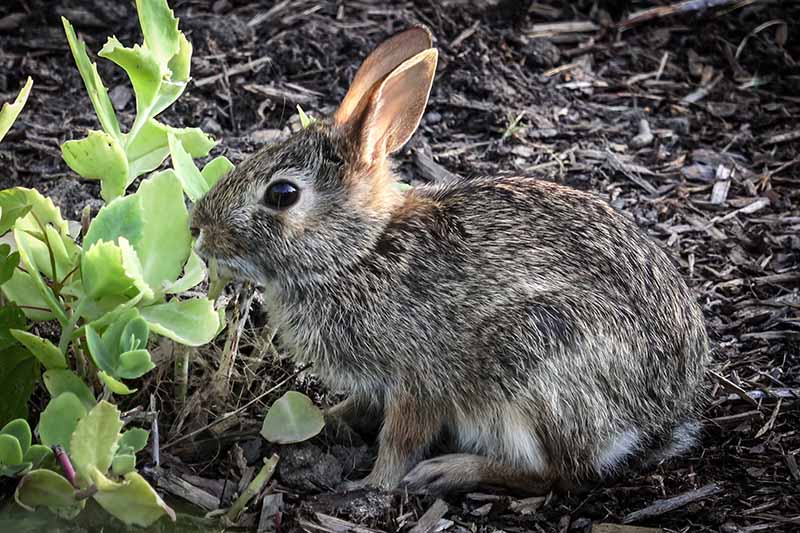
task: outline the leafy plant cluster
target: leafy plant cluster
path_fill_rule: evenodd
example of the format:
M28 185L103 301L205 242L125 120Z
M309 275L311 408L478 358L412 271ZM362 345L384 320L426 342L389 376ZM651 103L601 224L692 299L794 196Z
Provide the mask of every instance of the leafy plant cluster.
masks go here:
M104 205L94 219L82 225L66 221L52 202L33 189L16 188L0 191L0 289L0 405L0 476L22 476L15 494L16 501L25 508L44 506L65 517L76 517L90 496L115 517L131 524L147 525L171 510L135 470L135 454L147 444L148 432L139 428L124 429L119 411L111 402L114 395L128 395L136 391L127 381L140 378L155 367L148 348L153 333L195 347L210 342L221 330L224 316L207 297L182 297L205 278L205 264L193 251L184 194L196 201L233 165L224 158L214 159L200 171L192 158L206 156L216 143L197 128L172 128L155 119L182 94L188 81L192 49L165 0L137 0L137 9L145 42L128 48L111 36L99 54L126 70L136 96L137 115L129 130L123 132L98 71L68 20L62 20L68 41L103 131L90 131L86 138L67 142L62 146L64 161L83 178L100 180ZM36 427L39 443L35 445L27 419L27 403L40 378L51 397ZM5 106L0 117L0 133L5 134L24 104L33 83L29 80L14 104ZM156 170L171 153L174 168L150 174L132 194L125 194L135 179ZM37 335L34 324L56 322L60 337Z
M155 335L192 348L211 342L225 326L224 308L216 309L210 298L187 294L206 278L206 265L193 251L185 197L196 202L234 165L219 156L199 170L193 159L207 156L216 142L197 128L173 128L156 118L180 97L189 81L192 49L165 0L136 0L136 5L144 42L128 48L111 36L98 54L124 69L134 89L137 113L132 125L124 132L99 73L68 20L62 19L68 43L102 129L62 145L62 155L69 167L86 179L99 180L104 205L92 220L86 211L81 223L65 220L53 202L33 189L19 187L0 191L0 476L20 478L14 498L25 509L45 507L63 517L75 518L90 498L124 523L146 526L165 515L175 518L175 514L136 470L136 454L148 444L149 432L137 427L126 428L114 398L136 392L131 383L155 368L149 349ZM307 397L291 391L275 403L264 421L263 437L275 443L299 442L319 433L325 421ZM30 77L15 102L0 109L0 141L23 108L33 83ZM50 398L33 431L28 421L28 402L39 383L43 384ZM254 485L237 501L228 516L234 517L260 488ZM278 458L271 458L257 479L266 482ZM169 155L173 168L157 171ZM142 178L134 193L127 192L138 178ZM305 127L310 120L300 111Z

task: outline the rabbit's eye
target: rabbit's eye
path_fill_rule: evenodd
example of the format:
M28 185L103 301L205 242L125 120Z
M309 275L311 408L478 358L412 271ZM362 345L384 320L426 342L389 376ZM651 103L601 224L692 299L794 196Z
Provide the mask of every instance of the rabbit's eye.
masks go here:
M288 182L282 181L271 184L268 188L265 194L264 201L267 206L276 209L284 209L290 207L298 201L300 192L295 186Z

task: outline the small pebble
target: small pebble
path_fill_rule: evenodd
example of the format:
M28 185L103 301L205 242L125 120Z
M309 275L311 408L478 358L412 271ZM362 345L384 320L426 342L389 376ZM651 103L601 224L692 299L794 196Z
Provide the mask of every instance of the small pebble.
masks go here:
M424 120L426 124L431 125L437 124L441 121L442 117L440 113L436 112L429 112L424 116Z

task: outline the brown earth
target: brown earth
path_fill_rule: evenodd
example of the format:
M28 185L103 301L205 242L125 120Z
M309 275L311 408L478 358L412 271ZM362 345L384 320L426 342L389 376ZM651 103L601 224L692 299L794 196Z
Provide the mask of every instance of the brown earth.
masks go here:
M581 492L520 507L518 496L497 494L447 498L442 518L449 531L590 531L593 522L621 523L624 517L655 502L714 484L720 489L680 508L636 521L636 525L679 531L795 531L800 529L800 400L800 160L798 120L800 116L800 3L753 1L618 26L629 13L666 2L494 2L446 1L366 2L176 0L172 3L194 48L193 87L162 119L175 126L200 126L221 141L212 155L225 154L236 163L259 146L286 134L296 122L296 103L313 115L329 112L342 96L361 59L379 40L414 22L431 27L441 58L429 108L418 133L398 158L400 171L410 182L435 180L444 174L533 174L599 193L666 247L696 291L715 345L703 446L685 458ZM0 8L0 100L10 101L28 74L36 83L27 108L0 148L0 188L24 184L51 195L67 216L77 220L84 205L100 206L97 184L79 181L60 159L59 144L98 126L66 43L58 16L67 15L95 54L111 33L127 44L140 41L133 3L92 0L6 0ZM336 529L322 512L368 528L390 531L410 528L435 500L402 494L338 493L332 489L346 476L370 464L368 446L341 446L322 436L311 443L278 450L283 459L270 493L282 493L283 509L271 525L282 531L323 531ZM205 401L218 350L202 352L194 363L188 405L175 406L169 363L147 379L126 407L145 406L150 393L157 398L164 442L203 426L267 390L295 369L250 333L243 339L229 399L220 405ZM228 503L239 478L271 451L257 435L262 415L280 390L213 430L164 451L161 464ZM123 72L102 59L98 65L123 123L130 124L136 107ZM312 376L304 374L290 386L308 393L321 404L333 401ZM250 317L256 328L264 328L264 315L256 305ZM553 22L574 22L573 26L542 27ZM257 523L256 512L245 519Z

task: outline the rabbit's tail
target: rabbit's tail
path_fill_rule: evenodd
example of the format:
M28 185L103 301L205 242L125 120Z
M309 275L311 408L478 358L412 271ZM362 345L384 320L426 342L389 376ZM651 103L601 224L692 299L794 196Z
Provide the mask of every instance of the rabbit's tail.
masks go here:
M649 466L684 454L692 449L697 445L702 428L701 422L694 418L687 418L679 422L672 430L671 434L663 445L655 450L646 462Z

